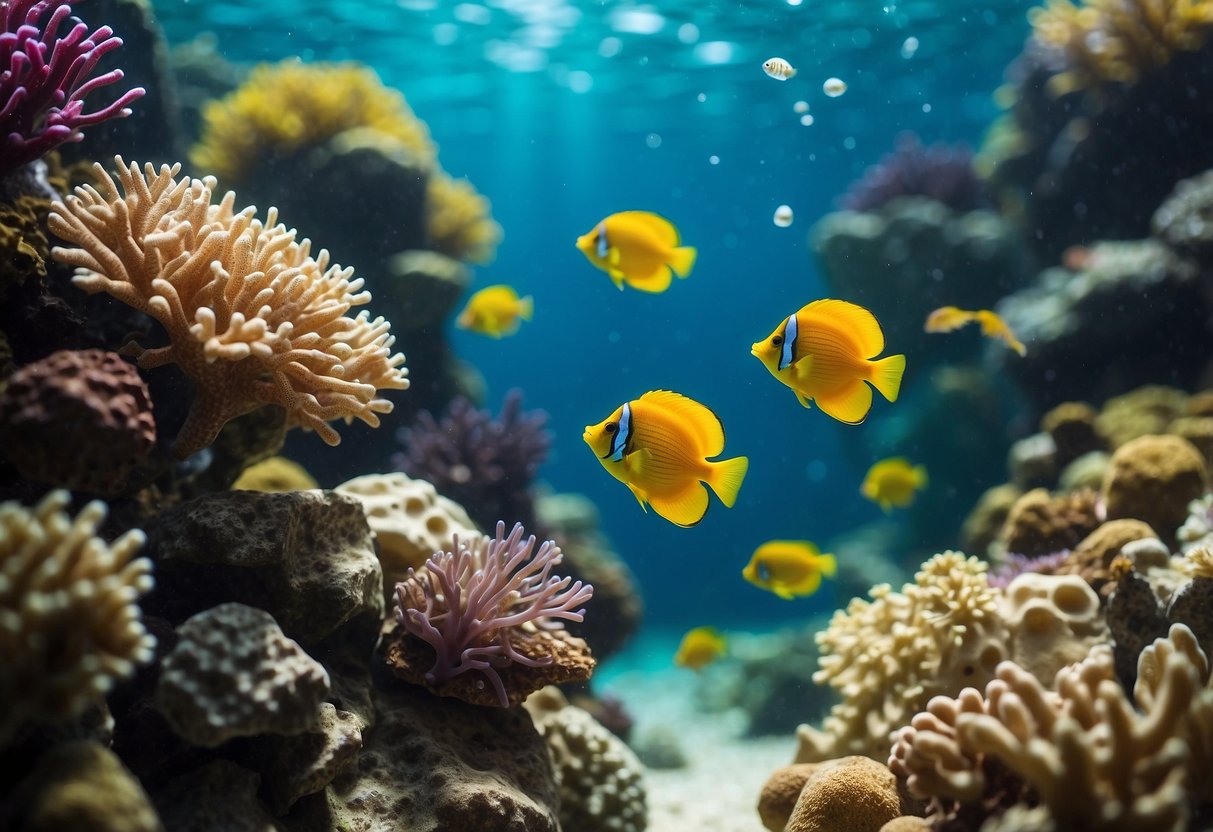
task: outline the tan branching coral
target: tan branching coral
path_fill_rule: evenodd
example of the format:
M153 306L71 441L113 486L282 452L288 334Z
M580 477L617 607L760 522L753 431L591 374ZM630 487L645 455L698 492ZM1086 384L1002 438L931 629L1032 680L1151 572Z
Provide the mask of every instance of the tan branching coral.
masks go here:
M408 387L403 354L391 355L390 323L363 312L351 319L346 312L371 300L360 279L352 279L352 269L329 266L327 250L312 258L309 240L296 241L296 233L277 222L277 211L271 207L263 224L250 207L236 213L232 191L212 205L215 178L176 180L179 167L126 164L119 156L116 160L122 192L99 164L100 189L85 185L75 195L53 205L49 226L56 234L80 248L54 248L53 257L77 268L76 285L92 294L103 291L158 320L169 334L170 345L151 349L127 345L144 370L174 363L195 383L195 397L172 451L182 458L210 444L227 421L265 405L284 407L291 424L313 430L331 446L341 440L328 421L357 418L374 427L393 404L377 395L380 390Z
M990 773L999 769L1021 781L1047 810L1058 828L1078 831L1125 832L1147 829L1174 832L1185 830L1194 805L1207 799L1213 752L1213 690L1208 690L1209 665L1190 629L1177 623L1166 638L1157 640L1140 654L1134 697L1140 710L1136 710L1115 677L1111 648L1101 644L1083 661L1059 671L1053 693L1011 661L1000 665L997 678L988 684L984 696L970 687L957 698L938 697L898 735L889 764L916 797L971 802L989 799Z
M1058 93L1108 82L1133 83L1148 71L1167 65L1178 53L1200 49L1213 33L1213 0L1082 0L1078 6L1068 0L1049 0L1045 5L1029 11L1035 39L1044 45L1060 49L1069 68L1051 81L1051 87Z
M897 594L885 583L870 590L871 600L853 599L846 609L836 612L827 629L816 636L822 655L813 681L833 687L843 697L826 718L821 730L802 725L796 763L814 762L857 754L883 760L888 752L890 735L937 694L957 694L963 687L991 679L998 664L1008 656L1006 627L999 615L1000 592L988 584L985 562L956 552L944 552L926 562L914 581Z
M106 506L99 501L90 503L73 519L64 511L71 499L67 491L53 491L31 510L12 502L0 503L0 742L23 720L63 720L72 718L103 697L115 681L129 676L138 664L151 660L156 640L144 629L136 599L152 588L151 561L133 557L145 541L142 531L132 530L108 544L95 535L106 515Z

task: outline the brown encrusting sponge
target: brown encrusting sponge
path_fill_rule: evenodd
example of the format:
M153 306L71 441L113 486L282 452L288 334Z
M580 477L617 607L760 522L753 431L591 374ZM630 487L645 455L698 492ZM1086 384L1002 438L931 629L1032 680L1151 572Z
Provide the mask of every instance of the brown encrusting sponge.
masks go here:
M146 463L157 438L149 391L134 366L115 353L101 350L62 351L22 367L10 376L0 396L0 449L21 475L32 481L110 497L125 492L131 475Z

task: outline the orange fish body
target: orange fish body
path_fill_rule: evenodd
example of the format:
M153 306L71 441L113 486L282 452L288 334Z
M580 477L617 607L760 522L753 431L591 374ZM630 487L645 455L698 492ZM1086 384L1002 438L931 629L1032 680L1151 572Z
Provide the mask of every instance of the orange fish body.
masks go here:
M897 398L905 365L904 354L876 359L885 347L883 333L874 316L865 308L837 299L822 299L808 304L782 322L768 338L752 345L752 351L776 378L792 389L805 408L813 401L828 415L844 423L860 424L871 409L873 386L891 403Z
M677 525L687 527L699 523L707 511L709 500L704 484L710 487L727 507L732 507L748 467L746 457L717 461L707 459L724 452L724 429L716 415L704 405L671 391L652 391L619 407L602 423L586 427L583 438L610 474L625 484L644 508L651 505L657 514Z

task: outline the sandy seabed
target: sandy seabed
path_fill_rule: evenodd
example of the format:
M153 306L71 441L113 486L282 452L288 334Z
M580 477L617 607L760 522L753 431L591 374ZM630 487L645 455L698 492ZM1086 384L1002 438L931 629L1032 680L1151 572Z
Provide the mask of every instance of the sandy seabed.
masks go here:
M736 712L706 713L697 708L695 698L696 680L690 671L679 669L623 669L617 665L602 689L621 699L635 719L634 736L641 736L648 730L659 726L676 732L688 763L686 768L667 770L649 769L646 774L649 811L649 832L765 832L755 809L760 790L772 771L793 761L796 747L795 737L744 738L745 715ZM620 664L631 664L625 656Z

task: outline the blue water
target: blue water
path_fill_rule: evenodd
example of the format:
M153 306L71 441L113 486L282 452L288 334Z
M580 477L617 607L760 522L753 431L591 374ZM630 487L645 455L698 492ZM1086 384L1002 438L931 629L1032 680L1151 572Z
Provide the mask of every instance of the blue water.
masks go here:
M506 235L494 263L476 270L475 288L504 281L535 297L536 316L516 337L495 341L452 328L454 351L484 373L494 411L511 386L525 390L527 406L549 412L556 446L541 475L555 490L583 492L601 508L605 530L639 577L651 621L692 625L787 621L837 604L829 590L788 604L743 582L739 572L758 543L777 536L823 540L881 516L857 491L867 462L842 456L842 436L897 416L897 406L878 400L866 425L851 428L802 407L749 353L749 346L801 305L827 293L807 247L807 231L853 179L892 147L898 131L913 130L927 140L965 141L975 146L998 111L990 98L1027 33L1026 2L991 2L976 11L960 0L906 3L804 1L639 3L497 0L483 4L432 0L242 3L194 2L154 4L172 43L210 30L227 59L246 63L300 56L307 60L358 60L374 66L430 126L447 172L469 178L490 200ZM595 461L580 438L583 426L602 420L621 403L655 387L673 389L711 406L727 428L726 456L747 455L752 466L734 510L715 502L700 526L682 530L649 513ZM573 247L573 240L610 212L647 209L671 218L700 253L693 275L659 296L618 290ZM785 84L765 77L759 65L774 54L788 58L800 73ZM839 99L826 98L820 86L829 75L846 79L850 89ZM796 211L792 228L775 228L771 214L783 202ZM804 127L792 107L807 101L814 124ZM908 58L908 37L919 45Z

